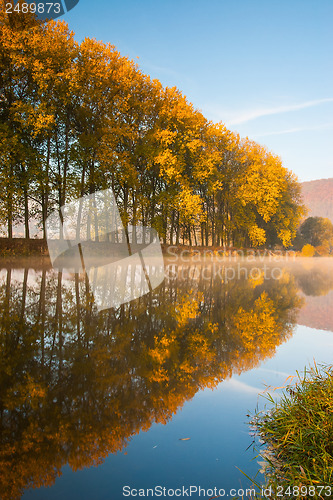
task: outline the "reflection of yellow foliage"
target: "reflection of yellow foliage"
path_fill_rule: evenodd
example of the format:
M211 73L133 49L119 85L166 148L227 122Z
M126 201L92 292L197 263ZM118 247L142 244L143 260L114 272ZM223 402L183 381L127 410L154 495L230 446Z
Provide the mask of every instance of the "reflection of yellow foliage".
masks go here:
M46 395L46 389L40 384L33 380L33 379L28 373L24 380L16 383L7 394L4 403L8 409L13 410L24 405L29 405L35 410L41 402L42 403Z
M77 294L62 289L49 277L46 282L42 314L46 322L41 322L40 302L35 300L36 288L32 294L34 299L29 308L29 321L19 319L22 309L22 293L12 286L9 303L6 282L0 284L0 307L9 311L0 317L0 377L4 381L3 404L10 417L0 423L0 467L4 474L0 478L0 494L5 500L17 496L30 485L39 486L51 485L66 462L74 470L99 464L109 454L123 449L131 437L142 430L148 430L154 422L167 423L175 412L200 389L212 388L231 375L251 368L270 355L292 330L293 320L292 310L298 306L293 279L285 272L280 280L254 284L246 280L222 286L219 276L200 284L201 294L190 287L187 279L165 284L162 288L114 313L96 314L85 296L83 281L78 283ZM43 360L40 355L40 342L44 343ZM61 307L57 304L63 296Z
M290 273L285 270L283 270L281 275L279 279L279 284L282 285L289 285L287 284L291 283L292 278L290 274Z
M213 334L218 332L218 331L219 326L218 323L214 323L208 322L207 327L210 332L213 333Z
M178 327L182 327L186 325L190 319L194 319L197 317L199 308L199 302L202 298L202 294L198 294L196 299L192 296L192 292L190 291L187 296L183 297L177 304L175 311L175 315L178 325Z
M154 336L154 348L149 349L148 353L151 358L155 363L159 364L163 364L170 356L170 351L169 347L173 343L174 339L171 335L163 334L163 331L161 336Z
M255 288L258 286L262 285L264 282L264 274L259 268L258 271L255 275L253 272L252 272L249 278L249 281L251 288Z
M151 381L154 382L160 383L164 382L168 382L169 378L169 374L167 372L163 367L159 367L159 368L154 370L151 375L150 378Z
M247 356L256 354L262 357L268 354L272 355L275 351L275 346L279 335L279 331L276 312L273 301L269 298L266 292L263 292L259 298L255 302L253 308L247 311L240 307L233 321L236 330L235 334L238 340L238 348L247 350Z

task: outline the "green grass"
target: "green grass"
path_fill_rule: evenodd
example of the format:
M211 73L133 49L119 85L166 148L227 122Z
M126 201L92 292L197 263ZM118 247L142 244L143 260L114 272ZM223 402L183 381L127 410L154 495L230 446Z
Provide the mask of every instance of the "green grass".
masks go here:
M319 368L315 366L300 376L295 384L286 387L280 400L276 403L270 395L266 396L274 407L268 412L260 412L255 415L251 423L255 428L256 433L263 443L263 447L259 454L264 463L264 472L267 483L265 487L272 487L273 495L265 498L295 498L299 499L316 498L333 498L333 366Z

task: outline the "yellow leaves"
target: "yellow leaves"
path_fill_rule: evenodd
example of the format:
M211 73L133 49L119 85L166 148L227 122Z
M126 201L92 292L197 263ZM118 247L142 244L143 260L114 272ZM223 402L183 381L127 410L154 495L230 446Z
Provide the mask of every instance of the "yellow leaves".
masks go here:
M287 247L291 245L292 235L291 231L288 229L283 229L279 231L278 236L282 243L284 247Z
M196 194L189 188L184 186L181 191L176 197L174 206L180 211L181 222L186 223L197 223L201 221L203 217L202 208L202 201L200 196Z
M282 167L281 159L269 152L264 148L255 143L247 140L244 144L244 156L243 160L246 166L243 179L237 192L237 196L242 206L245 207L248 213L253 212L258 214L266 224L274 219L273 226L280 217L281 210L281 205L284 202L283 195L288 188L287 174L287 170ZM265 243L266 239L263 231L259 234L258 229L252 227L249 231L249 236L254 247ZM290 244L292 236L292 232L277 230L278 236L286 247ZM289 218L283 215L281 217L285 221ZM294 212L290 213L290 218L294 217Z
M30 104L26 104L22 102L13 104L13 110L15 110L15 117L17 121L22 123L23 127L28 127L32 130L32 134L35 139L38 135L49 129L54 125L55 121L54 114L48 112L46 106L42 103L37 107L31 106Z
M315 249L311 244L308 244L304 245L301 252L303 257L313 257L315 253Z
M185 359L180 365L179 369L181 373L180 377L184 380L186 377L187 376L192 374L195 370L194 368L188 359Z
M202 141L196 138L193 139L188 141L187 143L187 147L190 153L195 154L199 151L200 151L200 147L201 149L203 145Z
M169 181L180 182L182 178L181 171L178 164L177 157L171 153L172 152L167 149L161 152L156 158L155 162L156 161L160 166L161 175Z
M32 146L37 156L42 151L51 163L58 163L64 179L60 196L64 200L70 195L67 177L73 179L73 186L81 191L110 186L117 192L117 199L134 223L150 221L158 229L165 240L201 243L219 242L229 245L249 244L249 228L255 223L260 227L267 227L267 235L275 244L278 234L286 246L292 240L301 213L297 196L297 183L281 164L281 160L256 143L227 129L223 123L214 124L206 119L176 87L164 88L159 81L141 73L137 65L119 53L114 46L87 38L78 44L64 22L32 23L13 29L3 20L0 41L4 60L9 59L10 70L4 79L9 95L15 87L16 112L30 139L40 138L44 141L38 146ZM264 241L263 230L252 229L250 239L257 245ZM47 175L51 201L58 181ZM15 112L15 105L9 104L9 114Z
M211 347L208 337L203 333L196 330L190 334L188 340L190 352L191 359L195 361L195 366L198 366L198 364L202 363L206 364L211 362L214 358L215 354Z
M265 222L268 222L278 209L280 195L284 188L284 178L281 171L280 165L274 165L265 163L261 164L259 158L248 167L246 171L244 180L238 192L241 203L245 206L248 204L252 204L257 208L258 212L262 217Z
M156 137L160 142L163 147L167 147L172 145L174 142L177 135L177 131L165 130L160 130L155 133Z
M254 247L265 244L266 240L266 234L264 229L260 228L256 225L252 225L250 229L249 230L249 235L251 242Z

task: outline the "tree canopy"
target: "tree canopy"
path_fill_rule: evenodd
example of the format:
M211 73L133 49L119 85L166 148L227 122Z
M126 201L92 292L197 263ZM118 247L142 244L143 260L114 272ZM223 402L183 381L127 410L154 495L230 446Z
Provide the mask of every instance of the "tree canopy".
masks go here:
M309 217L304 221L300 227L299 232L304 243L309 244L315 247L326 244L333 244L333 225L331 221L327 218L319 217Z

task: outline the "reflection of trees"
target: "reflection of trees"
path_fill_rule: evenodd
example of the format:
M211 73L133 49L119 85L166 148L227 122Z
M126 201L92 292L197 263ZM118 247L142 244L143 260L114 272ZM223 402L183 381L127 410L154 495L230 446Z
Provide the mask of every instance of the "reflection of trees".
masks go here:
M69 282L61 274L44 270L31 281L26 270L20 283L14 281L10 270L5 274L0 287L1 316L0 321L0 378L1 390L0 413L1 436L0 441L0 494L3 499L19 496L24 488L52 484L66 462L74 469L100 463L107 454L121 450L130 438L142 429L148 429L153 422L167 422L180 406L201 388L212 387L233 373L249 369L273 354L276 346L292 333L297 309L300 305L293 279L286 272L279 281L253 282L243 279L223 284L218 276L206 275L206 279L191 279L189 275L177 280L170 279L151 294L113 310L96 313L86 280L76 276Z
M333 288L333 273L329 272L327 268L323 268L319 266L311 268L307 273L302 273L297 277L297 281L301 289L305 295L310 296L319 296L328 294Z

